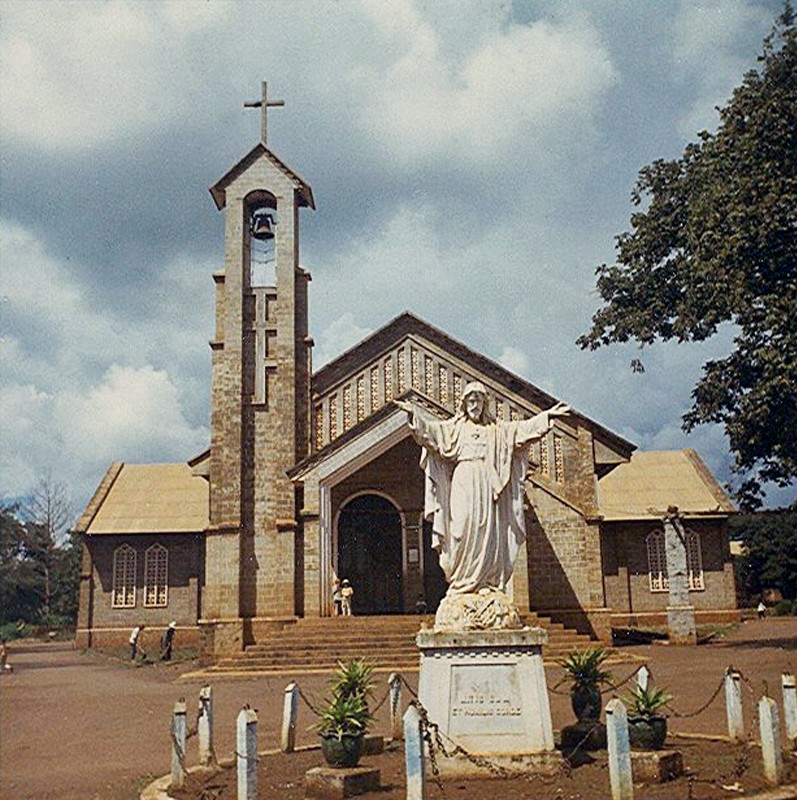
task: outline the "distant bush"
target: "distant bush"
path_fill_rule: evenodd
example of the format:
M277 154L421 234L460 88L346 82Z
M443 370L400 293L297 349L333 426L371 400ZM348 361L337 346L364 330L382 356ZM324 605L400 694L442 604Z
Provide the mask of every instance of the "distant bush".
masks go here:
M787 600L789 599L784 599L775 604L770 611L771 616L786 616L797 615L797 601Z
M31 628L25 623L20 621L18 622L8 622L0 624L0 640L9 641L29 636L31 632Z

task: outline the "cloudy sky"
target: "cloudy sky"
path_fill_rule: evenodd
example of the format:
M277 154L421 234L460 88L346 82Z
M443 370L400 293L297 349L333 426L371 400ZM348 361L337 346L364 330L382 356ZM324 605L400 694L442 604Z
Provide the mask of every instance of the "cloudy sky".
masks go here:
M318 367L407 308L647 450L695 447L722 482L729 479L729 455L721 430L705 426L686 437L679 425L704 359L727 352L730 332L700 346L615 347L587 354L574 345L600 303L594 288L594 267L613 258L615 235L628 228L631 189L639 168L657 158L675 158L699 130L716 126L716 110L754 61L781 5L780 0L503 2L492 0L355 0L287 2L110 2L1 0L0 19L0 497L23 495L48 469L66 484L79 511L111 462L185 461L208 446L212 273L222 265L223 221L206 190L259 140L259 111L244 110L243 101L259 99L261 79L287 105L269 114L269 146L313 187L318 210L302 212L302 264L311 271L311 324ZM636 375L628 363L641 355L647 371ZM775 492L771 505L792 499Z

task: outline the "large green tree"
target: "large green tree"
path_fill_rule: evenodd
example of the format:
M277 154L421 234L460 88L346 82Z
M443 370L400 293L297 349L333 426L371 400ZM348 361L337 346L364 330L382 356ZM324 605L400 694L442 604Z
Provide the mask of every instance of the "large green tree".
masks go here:
M797 512L779 511L741 515L731 520L731 534L742 539L745 548L741 578L748 595L755 596L768 588L779 589L785 598L794 600L797 596Z
M702 377L692 391L693 405L682 420L686 432L701 423L722 423L735 459L734 471L743 478L735 495L748 508L761 505L761 483L770 481L785 487L797 477L797 31L792 7L787 4L764 45L758 68L747 73L721 113L716 133L700 132L698 142L688 145L678 160L658 160L640 171L631 201L641 209L630 217L630 231L618 235L616 263L597 268L597 288L605 304L594 316L591 330L577 341L584 349L633 340L645 346L657 340L702 341L714 335L722 323L733 324L733 347L728 357L704 363Z
M48 474L40 479L24 504L0 506L0 624L19 621L50 626L73 624L77 617L80 563L82 546L79 537L68 532L72 512L65 488Z

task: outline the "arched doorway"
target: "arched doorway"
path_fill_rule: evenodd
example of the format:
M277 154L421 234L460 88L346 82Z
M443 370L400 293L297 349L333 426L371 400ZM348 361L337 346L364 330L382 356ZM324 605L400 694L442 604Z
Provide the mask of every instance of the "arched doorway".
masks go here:
M392 503L383 497L371 494L359 496L345 504L340 514L337 529L337 574L341 580L349 579L355 592L352 600L353 614L358 615L402 613L403 609L402 575L403 571L402 552L402 528L401 517Z

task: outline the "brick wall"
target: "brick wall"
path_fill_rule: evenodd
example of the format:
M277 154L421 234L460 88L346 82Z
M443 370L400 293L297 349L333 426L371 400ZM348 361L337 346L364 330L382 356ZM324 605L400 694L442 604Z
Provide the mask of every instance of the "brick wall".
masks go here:
M646 545L645 538L649 533L662 527L660 522L604 523L601 537L607 601L614 614L641 614L665 611L668 601L668 592L652 592L650 588ZM736 609L735 586L726 523L722 521L687 521L683 524L700 535L705 590L689 591L689 599L697 611Z
M81 625L90 629L120 628L128 630L140 623L150 626L164 626L174 619L180 626L196 626L204 578L204 536L200 534L160 535L100 536L86 537L86 545L91 561L91 619L81 620ZM164 607L148 607L144 605L144 574L146 549L157 542L168 550L168 605ZM113 561L114 550L125 543L136 551L136 606L131 608L116 608L112 607Z

